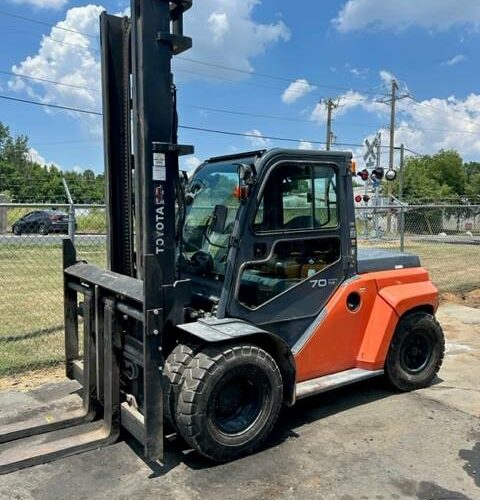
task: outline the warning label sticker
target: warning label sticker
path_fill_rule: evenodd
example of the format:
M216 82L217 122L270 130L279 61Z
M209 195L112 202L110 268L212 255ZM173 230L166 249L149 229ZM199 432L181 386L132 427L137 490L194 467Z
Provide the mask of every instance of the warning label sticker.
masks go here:
M152 175L154 181L166 181L166 167L164 166L159 166L153 165L152 170L153 174Z
M166 181L166 168L165 153L153 153L152 177L154 181Z
M165 154L163 153L153 153L153 165L156 166L161 166L165 167Z

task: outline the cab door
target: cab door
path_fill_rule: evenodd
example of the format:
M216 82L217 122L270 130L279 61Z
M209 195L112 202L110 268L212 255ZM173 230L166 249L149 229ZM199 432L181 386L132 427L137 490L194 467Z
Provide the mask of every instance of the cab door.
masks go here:
M342 233L344 226L341 200L344 193L339 166L333 162L284 160L272 165L264 176L256 193L256 202L251 203L237 253L235 272L235 285L228 308L228 316L239 317L280 335L293 348L313 321L321 312L328 300L345 278L347 250L342 242Z

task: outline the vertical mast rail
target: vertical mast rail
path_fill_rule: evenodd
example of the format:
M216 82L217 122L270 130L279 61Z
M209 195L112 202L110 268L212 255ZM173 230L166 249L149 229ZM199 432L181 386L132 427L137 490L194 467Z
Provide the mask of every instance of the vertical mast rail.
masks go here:
M176 258L175 233L175 187L178 181L178 152L191 151L192 147L180 150L176 142L176 126L171 69L171 58L191 46L191 40L182 34L182 15L192 4L184 0L132 0L132 56L134 133L135 179L137 207L136 220L136 232L141 234L141 254L137 260L137 270L144 284L144 320L143 324L144 390L145 454L150 459L155 460L163 456L163 438L162 373L164 360L162 354L165 326L170 318L174 305Z

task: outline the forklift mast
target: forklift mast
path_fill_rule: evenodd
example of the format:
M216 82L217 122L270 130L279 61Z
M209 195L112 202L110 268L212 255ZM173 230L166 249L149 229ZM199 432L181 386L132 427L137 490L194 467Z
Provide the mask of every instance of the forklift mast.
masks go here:
M108 214L108 245L107 249L109 268L113 272L143 280L143 329L145 434L149 456L157 456L161 453L163 437L161 430L163 421L160 371L163 363L162 353L164 325L168 322L176 323L182 321L183 307L177 307L180 296L188 292L188 281L176 282L176 250L175 199L179 176L178 155L193 153L193 147L177 145L176 93L171 68L172 56L189 49L192 44L191 39L183 35L183 13L191 7L192 0L132 0L131 18L120 18L105 13L101 15L102 77L104 105L105 170Z

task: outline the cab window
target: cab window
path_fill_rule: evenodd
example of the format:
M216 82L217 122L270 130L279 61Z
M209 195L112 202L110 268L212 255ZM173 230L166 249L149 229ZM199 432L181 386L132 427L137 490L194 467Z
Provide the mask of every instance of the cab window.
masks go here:
M305 230L335 228L338 224L337 187L336 171L333 166L290 163L285 163L278 166L270 173L263 190L262 196L254 220L254 232L265 232L289 230Z

